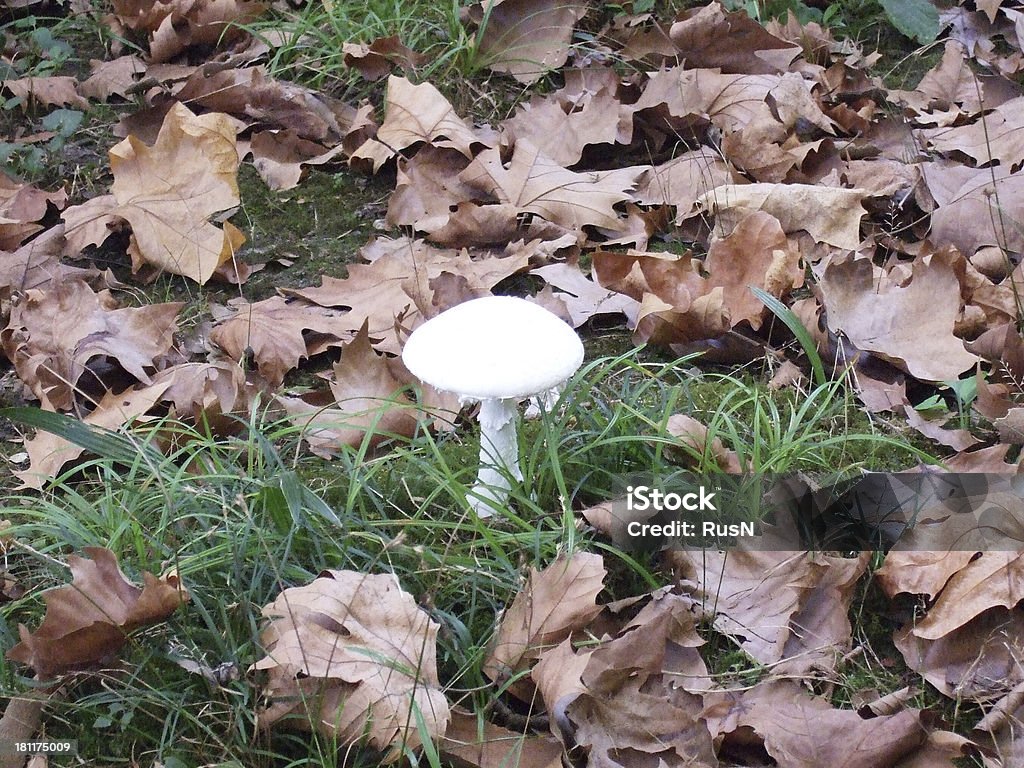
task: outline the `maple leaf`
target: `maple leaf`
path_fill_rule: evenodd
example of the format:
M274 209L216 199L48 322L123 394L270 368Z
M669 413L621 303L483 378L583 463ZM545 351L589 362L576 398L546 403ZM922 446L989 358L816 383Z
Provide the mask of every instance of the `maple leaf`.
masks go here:
M426 63L429 58L404 45L397 35L378 38L370 43L344 43L342 49L345 64L358 70L363 77L369 80L377 80L390 73L396 65L408 70L414 70Z
M91 75L79 85L79 91L83 96L100 101L107 101L113 94L125 98L128 91L145 73L147 66L142 60L133 55L124 55L108 61L90 59Z
M131 135L109 151L114 180L111 191L117 203L115 214L131 223L134 243L142 259L167 271L189 277L204 284L220 265L231 259L240 243L226 230L220 229L208 221L214 214L236 207L239 203L237 176L239 158L236 150L234 127L225 115L209 114L197 117L184 105L177 103L168 111L155 145L149 147Z
M40 679L49 679L66 672L92 666L117 653L135 629L163 621L189 598L176 573L172 572L159 578L147 572L143 573L144 586L140 588L129 582L119 568L114 553L106 548L85 548L88 559L72 555L67 562L73 577L71 585L45 592L46 613L39 629L30 633L24 625L19 625L21 641L7 652L7 658L24 663L33 668Z
M118 31L117 24L148 35L151 62L166 62L193 45L214 45L235 40L242 34L242 25L255 20L266 8L268 4L246 0L113 0L113 14L107 21Z
M569 749L579 748L589 754L591 764L607 766L631 765L637 753L651 755L663 766L709 766L716 765L710 732L700 717L703 706L702 697L688 692L707 690L711 685L706 667L697 649L703 642L695 631L700 612L688 597L661 590L643 598L649 600L631 621L616 620L619 609L634 608L635 598L607 607L611 624L599 643L574 653L569 639L543 654L531 673L548 711L554 713L550 728Z
M622 104L619 98L605 89L595 94L585 93L574 100L560 91L546 97L537 96L519 107L515 115L500 125L511 144L527 140L543 154L559 165L570 166L579 162L586 147L598 144L629 144L632 137L632 108Z
M962 254L972 255L982 246L996 245L1009 252L1024 253L1024 216L1020 202L1024 197L1024 172L1012 173L1006 165L999 165L992 168L974 168L947 162L934 162L922 165L922 173L929 192L939 207L932 213L930 239L939 248L949 244L955 245Z
M562 748L550 735L526 734L501 727L485 721L481 722L476 715L454 707L452 711L452 717L439 748L442 756L461 768L510 768L515 765L521 768L562 768Z
M735 639L746 653L761 663L772 664L785 660L781 667L802 675L813 669L833 669L843 651L851 646L851 628L847 613L855 585L867 567L866 556L848 559L805 552L739 550L707 552L698 557L683 551L673 553L673 563L698 585L705 609L714 615L714 625L717 630Z
M46 76L44 77L29 77L18 79L9 79L0 81L0 87L5 88L14 96L20 98L27 104L35 103L46 106L64 106L69 105L81 110L88 110L89 102L78 93L78 82L74 77L66 76Z
M834 708L826 699L808 694L796 680L769 680L742 692L724 692L709 703L709 724L721 750L744 763L756 759L755 755L767 753L776 764L800 768L819 768L826 765L838 768L877 768L897 765L901 759L910 755L924 742L927 733L920 710L908 709L893 715L864 719L855 711Z
M716 217L716 225L726 234L732 231L740 221L752 212L763 211L778 219L785 233L805 230L817 241L826 243L845 250L856 250L861 240L859 229L861 217L866 213L860 203L865 195L864 190L822 187L817 185L756 183L745 185L727 185L716 188L702 195L697 201L698 208Z
M717 70L701 69L687 69L683 64L670 69L652 74L640 98L632 108L637 113L650 111L661 116L667 128L677 131L689 131L708 121L726 131L735 131L759 119L771 118L771 111L766 102L769 93L779 82L779 76L723 74Z
M311 331L329 338L317 352L349 338L353 332L352 323L343 313L304 302L289 301L279 295L251 304L239 299L229 302L235 310L234 315L216 325L210 334L210 340L227 353L233 360L242 361L250 350L260 372L270 385L276 387L282 382L286 373L297 366L300 360L315 353L303 332Z
M727 73L762 74L783 71L800 52L800 48L787 41L774 36L742 10L727 13L719 2L711 2L707 6L683 11L670 27L669 37L686 60L687 66L693 68L718 68Z
M64 247L63 224L52 227L10 253L0 249L0 291L26 291L65 281L79 280L88 282L97 278L101 273L96 269L75 267L63 263L58 259Z
M539 149L524 139L516 143L510 165L504 166L498 149L481 152L459 176L462 181L520 210L535 213L549 221L571 229L580 229L587 224L616 230L620 224L614 205L631 199L630 191L644 172L645 168L630 168L588 173L576 173L566 169L541 153Z
M752 287L761 288L776 297L783 297L803 283L803 271L799 252L788 240L778 220L769 214L758 211L740 221L727 237L712 239L705 262L705 268L708 272L708 288L722 287L723 302L728 311L733 327L746 320L754 330L759 330L766 307L751 291Z
M326 151L322 145L304 139L291 129L255 132L249 141L239 143L239 155L244 158L251 155L253 166L270 189L278 191L287 190L298 186L303 174L305 166L320 165L331 162L344 152L344 146L340 144Z
M370 123L371 106L352 107L298 84L269 77L262 66L229 69L209 72L202 68L194 72L174 94L177 100L213 111L227 113L249 124L257 123L264 127L275 127L291 131L301 138L333 145L349 138L358 146L366 137L361 133ZM346 143L346 152L355 148Z
M45 216L49 204L62 209L67 202L67 194L63 189L50 193L28 184L20 183L0 171L0 250L14 250L30 236L42 230L43 226L37 223Z
M338 320L355 332L366 322L376 349L396 355L401 352L403 340L399 338L399 331L410 331L422 320L420 306L433 307L435 312L448 308L434 303L438 293L429 285L445 272L465 277L469 290L485 296L496 283L528 266L530 251L511 249L505 257L488 254L474 260L468 252L437 249L419 240L378 238L362 250L363 257L373 259L371 264L352 264L348 266L348 277L343 279L324 276L320 287L301 289L286 289L282 292L328 307L346 307L351 310Z
M323 397L300 398L278 397L278 401L284 406L293 422L302 426L304 438L315 453L329 459L340 446L358 446L370 435L372 445L391 435L413 436L417 427L417 416L410 401L402 393L405 384L392 373L385 356L376 354L371 346L366 323L350 342L343 346L341 360L333 366L330 388L333 398L326 404Z
M977 362L977 357L966 350L962 341L953 335L953 326L961 307L959 279L947 261L934 256L914 261L910 283L902 285L867 259L832 260L818 278L827 311L829 328L836 332L843 332L857 348L873 352L923 381L941 381L954 379Z
M8 325L0 334L0 341L7 356L14 364L20 378L25 381L48 410L68 410L72 408L77 384L86 371L89 361L98 356L107 356L117 360L125 371L140 381L149 383L150 377L146 370L156 358L170 350L176 326L175 319L183 303L169 303L136 308L120 308L107 290L97 294L82 280L73 280L26 292L22 300L13 307Z
M473 145L489 146L492 142L482 134L475 131L459 117L447 99L430 83L413 84L405 78L392 75L388 79L385 103L385 119L377 131L376 136L353 153L353 158L372 159L375 172L382 163L397 152L415 144L423 142L434 146L455 149L467 157L473 157Z
M738 455L735 451L726 449L720 438L714 437L709 444L707 427L693 417L686 414L672 414L666 422L666 431L698 456L709 456L723 472L736 474L741 473L742 469ZM694 464L692 454L683 454L682 464Z
M593 316L605 314L623 314L634 323L639 306L635 300L620 293L603 288L580 272L578 268L564 264L551 264L532 270L530 274L539 276L549 285L562 290L551 295L564 303L572 326L578 328Z
M395 188L389 199L386 220L389 225L413 225L417 230L429 233L441 228L448 222L453 210L458 204L472 200L476 195L476 189L460 180L458 174L468 165L469 160L456 150L428 145L419 150L411 159L398 159Z
M384 762L395 762L403 753L403 748L420 745L421 733L436 739L444 733L449 717L449 707L439 683L436 663L436 637L439 627L398 584L393 575L328 570L308 585L285 589L272 603L264 607L263 615L270 620L260 639L268 655L252 666L269 674L265 689L273 703L257 717L262 729L277 724L317 730L353 745L366 737L375 748L388 751Z
M560 557L543 570L531 569L526 584L503 615L483 666L484 673L492 680L506 680L517 672L528 668L546 646L552 646L567 638L572 632L585 626L601 609L594 604L597 594L601 591L606 573L601 556L588 553L577 553L569 557ZM509 689L527 701L531 700L520 681Z
M706 191L720 186L739 182L732 170L717 154L705 148L684 152L671 160L649 169L638 185L633 198L642 205L671 205L677 208L676 224L680 223L690 212L699 196Z
M1005 166L1013 166L1024 160L1024 137L1018 127L1024 122L1024 96L999 105L969 125L940 128L922 131L928 142L934 150L945 154L962 153L970 157L979 165L986 165L995 161Z
M568 57L574 26L588 11L587 3L576 0L485 0L470 7L469 17L482 27L482 32L477 43L478 51L491 70L511 74L517 81L527 84L535 82L546 72L563 64Z

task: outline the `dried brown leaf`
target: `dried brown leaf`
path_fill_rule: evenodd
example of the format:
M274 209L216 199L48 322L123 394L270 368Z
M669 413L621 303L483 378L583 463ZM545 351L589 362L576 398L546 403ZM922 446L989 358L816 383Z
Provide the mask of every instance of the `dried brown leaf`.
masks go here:
M272 387L280 385L286 373L297 366L302 359L312 354L304 332L309 331L329 337L328 345L335 346L350 337L358 327L354 328L347 314L305 302L289 301L281 297L273 297L251 304L241 300L230 302L236 310L234 315L216 325L210 335L210 340L226 352L232 360L241 361L251 352L261 374Z
M9 324L0 334L0 341L7 356L14 364L19 376L49 410L70 410L74 403L76 387L94 356L107 356L118 361L125 371L140 381L149 383L150 375L146 369L171 348L176 325L175 318L183 305L179 303L156 304L138 308L120 308L107 290L97 294L80 279L28 291L12 309Z
M147 572L143 573L144 586L140 588L129 582L119 568L114 553L104 548L85 548L90 560L72 555L67 562L73 577L72 584L47 592L44 597L47 608L42 624L32 634L23 625L19 625L21 641L7 652L7 658L32 666L39 678L48 679L68 671L90 667L117 653L135 629L166 620L189 596L174 571L159 578Z
M395 762L403 753L403 746L416 747L423 731L434 740L442 737L449 719L449 707L439 683L436 660L436 637L439 627L390 574L366 574L352 571L328 570L308 585L286 589L262 611L270 621L260 638L268 655L252 666L269 674L265 690L274 703L259 715L259 726L265 728L275 724L317 730L353 745L366 738L375 748L388 751L384 762Z
M580 229L587 224L616 230L620 224L614 205L631 199L631 192L645 168L629 168L587 173L573 173L547 157L535 146L525 140L517 141L510 164L504 165L497 149L481 152L460 176L461 180L504 203L515 206L518 210L535 213L549 221L570 229Z
M526 584L502 617L483 670L491 680L507 680L512 675L530 667L544 649L565 640L572 632L584 627L601 609L594 603L602 587L606 573L600 554L577 553L570 557L560 557L542 571L531 569Z
M977 358L965 349L962 341L953 335L953 327L961 308L960 283L954 270L947 260L927 256L914 262L909 283L902 284L898 277L873 266L869 259L831 260L818 279L832 332L842 332L859 349L870 351L924 381L941 381L954 379L977 362Z
M478 43L478 53L493 71L509 73L518 81L527 84L533 83L550 70L561 66L567 59L575 25L588 11L587 3L576 0L484 0L470 8L470 17L484 27Z

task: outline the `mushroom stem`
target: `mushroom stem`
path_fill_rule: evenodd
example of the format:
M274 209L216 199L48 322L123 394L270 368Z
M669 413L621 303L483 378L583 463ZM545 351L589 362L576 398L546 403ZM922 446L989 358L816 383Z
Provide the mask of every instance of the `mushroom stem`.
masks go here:
M516 421L518 415L516 398L488 398L482 400L479 415L481 430L478 478L469 499L471 505L480 517L488 517L503 506L508 496L511 477L521 482L522 476L519 466Z

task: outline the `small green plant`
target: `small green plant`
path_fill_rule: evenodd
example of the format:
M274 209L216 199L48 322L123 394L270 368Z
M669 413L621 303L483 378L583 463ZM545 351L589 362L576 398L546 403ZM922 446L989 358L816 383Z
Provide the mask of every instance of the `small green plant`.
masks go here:
M60 72L74 55L73 49L66 41L55 35L54 29L46 25L47 20L32 15L9 23L0 28L2 32L15 35L19 42L13 57L0 59L0 80L50 77ZM0 162L16 174L30 178L38 177L46 168L51 158L61 152L69 138L77 131L85 114L78 110L61 108L51 111L42 118L40 128L53 135L48 140L32 143L6 141L0 142ZM12 125L21 121L21 113L28 113L35 107L24 97L17 94L6 97L0 96L0 111L7 114Z

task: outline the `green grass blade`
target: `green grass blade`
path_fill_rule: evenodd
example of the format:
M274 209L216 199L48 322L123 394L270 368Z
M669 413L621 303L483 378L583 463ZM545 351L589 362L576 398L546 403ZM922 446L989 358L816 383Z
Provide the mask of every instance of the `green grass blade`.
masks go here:
M823 364L815 343L809 332L797 316L777 298L760 288L750 285L750 291L790 329L801 345L810 362L816 384L820 386L825 384L827 380Z
M151 459L158 461L162 460L162 455L151 447L113 431L87 424L71 416L30 407L12 407L0 409L0 418L6 418L17 423L34 427L62 438L75 445L101 457L125 464L132 464L137 461L141 453L148 453Z

